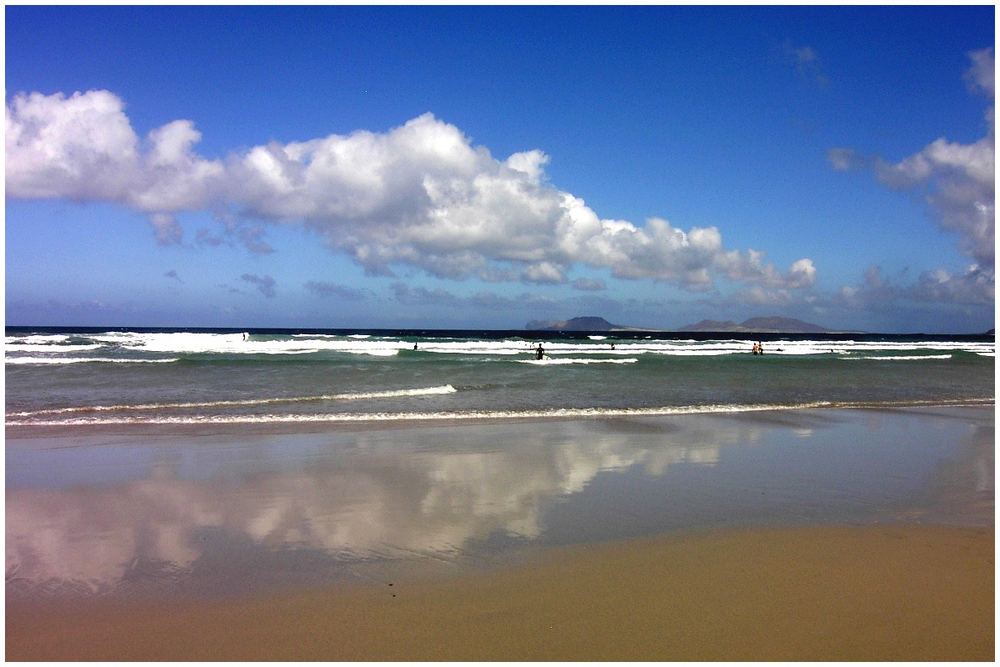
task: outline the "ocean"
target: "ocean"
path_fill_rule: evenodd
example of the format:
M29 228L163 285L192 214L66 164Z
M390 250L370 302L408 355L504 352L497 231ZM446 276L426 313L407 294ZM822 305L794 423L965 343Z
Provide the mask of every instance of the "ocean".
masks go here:
M560 333L526 331L74 329L7 327L5 343L6 427L114 426L134 424L245 424L492 419L685 414L790 408L992 404L994 396L995 339L989 336L885 335L859 334L745 336L640 332ZM764 355L750 354L755 339L763 341ZM546 356L536 360L537 345L541 344Z

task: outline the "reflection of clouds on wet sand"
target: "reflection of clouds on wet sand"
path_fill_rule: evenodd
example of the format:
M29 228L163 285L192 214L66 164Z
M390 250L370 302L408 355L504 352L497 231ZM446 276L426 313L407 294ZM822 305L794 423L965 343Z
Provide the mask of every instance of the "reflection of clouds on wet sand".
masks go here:
M986 516L992 518L995 514L995 430L992 424L971 426L967 438L968 446L962 450L960 457L940 467L933 482L934 493L929 514L944 512L951 516L963 516L975 524L981 523L981 517Z
M554 428L551 424L516 442L476 451L483 443L474 430L455 431L473 436L470 445L398 449L398 438L423 437L406 434L387 440L384 434L355 434L350 456L338 456L336 450L299 471L262 471L201 481L181 478L174 463L155 464L148 478L124 483L48 489L8 489L6 498L7 580L51 589L104 590L115 587L143 562L174 572L195 568L204 551L203 538L207 530L269 550L293 548L318 550L341 559L459 553L467 542L499 533L528 539L540 536L543 505L552 498L580 492L598 473L638 467L647 475L663 475L669 466L680 463L713 464L719 460L719 445L738 441L741 434L723 429L686 434L685 447L669 443L661 432L638 438L633 434L602 433L568 423Z
M136 582L174 582L196 586L225 578L253 579L286 567L327 568L366 560L476 557L515 540L569 541L676 528L777 520L863 519L887 511L918 509L925 516L976 521L993 518L993 416L990 410L923 413L857 411L762 414L751 418L689 416L684 418L465 425L282 436L178 437L112 452L100 443L18 458L18 443L7 443L6 566L8 593L116 590ZM12 463L25 480L38 480L38 470L53 471L52 489L10 484ZM70 459L79 469L69 476L54 473Z

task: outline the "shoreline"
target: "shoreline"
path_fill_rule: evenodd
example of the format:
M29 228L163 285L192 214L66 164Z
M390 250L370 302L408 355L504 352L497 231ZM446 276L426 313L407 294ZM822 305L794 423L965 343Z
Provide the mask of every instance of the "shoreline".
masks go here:
M401 429L455 425L541 423L567 421L595 421L634 418L664 418L694 416L751 416L756 413L796 413L814 411L899 411L940 408L995 409L995 397L974 399L847 402L813 402L798 404L781 404L668 406L649 408L557 408L541 411L409 413L350 413L326 415L254 415L199 419L185 418L155 418L131 420L37 422L33 423L5 422L5 434L8 439L22 440L82 435L193 435L239 433L270 435L275 434L319 433L359 429Z
M7 660L951 660L993 660L994 648L994 529L890 524L862 527L835 526L714 531L545 549L519 564L448 575L396 577L312 591L203 602L117 602L102 599L78 606L7 605Z

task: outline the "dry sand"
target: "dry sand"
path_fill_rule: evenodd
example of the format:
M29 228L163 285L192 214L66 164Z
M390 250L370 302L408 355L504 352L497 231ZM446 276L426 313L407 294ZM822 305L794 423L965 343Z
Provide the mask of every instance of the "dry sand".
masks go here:
M7 660L857 660L992 660L994 656L994 529L897 524L854 527L762 528L662 537L544 550L516 565L444 576L413 575L304 593L210 601L136 602L90 601L84 606L7 604L6 651Z

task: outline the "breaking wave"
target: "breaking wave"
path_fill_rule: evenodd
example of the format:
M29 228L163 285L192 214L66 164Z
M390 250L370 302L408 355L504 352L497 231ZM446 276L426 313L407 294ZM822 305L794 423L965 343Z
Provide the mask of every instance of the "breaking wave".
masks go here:
M111 358L91 357L87 358L69 357L55 358L57 357L5 357L5 364L10 365L54 365L84 363L131 363L142 364L171 363L179 361L179 358L156 359L141 359Z
M434 387L366 392L359 392L290 397L190 402L172 402L137 404L79 406L7 413L8 416L21 417L75 413L115 411L119 412L199 408L246 406L291 403L326 401L342 401L450 394L457 391L452 385L443 385Z
M608 359L567 358L547 358L543 359L513 360L517 363L521 363L539 365L577 365L600 364L629 364L638 362L638 358Z
M717 404L638 408L559 408L535 410L436 412L423 413L417 412L324 414L286 414L157 416L96 416L44 421L8 422L9 426L162 425L335 423L495 420L593 418L687 415L696 414L723 414L788 410L827 409L870 409L933 406L939 407L960 406L983 406L995 404L993 398L946 401L887 401L853 402L820 401L784 404Z
M945 354L941 355L907 355L903 356L893 355L877 356L879 355L855 356L850 356L840 357L841 359L850 360L867 360L890 361L909 361L932 360L945 360L953 358L951 354Z

